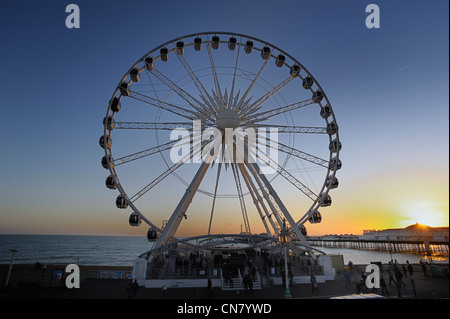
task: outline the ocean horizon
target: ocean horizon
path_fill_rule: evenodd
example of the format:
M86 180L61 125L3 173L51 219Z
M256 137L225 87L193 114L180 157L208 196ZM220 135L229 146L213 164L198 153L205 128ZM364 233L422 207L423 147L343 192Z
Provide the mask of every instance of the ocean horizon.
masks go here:
M7 235L0 235L0 264L10 263L12 254L10 249L14 249L19 250L15 256L14 263L19 264L34 264L38 262L42 264L66 264L77 263L81 265L99 265L122 266L132 266L135 258L150 249L151 245L144 236L116 236L94 235L47 235L39 234L33 235L9 234Z
M135 259L141 254L149 250L152 245L145 236L119 236L97 235L42 235L0 234L0 264L10 264L12 255L11 249L18 250L14 260L14 264L34 264L38 262L42 264L71 264L76 263L83 265L126 266L132 266ZM368 264L372 262L388 263L391 259L389 252L381 251L351 249L347 248L338 248L316 247L327 254L342 254L346 265L350 261L355 264ZM419 263L421 259L425 259L424 255L407 253L392 253L392 259L404 264L407 260L412 263ZM435 262L448 262L448 257L436 257Z

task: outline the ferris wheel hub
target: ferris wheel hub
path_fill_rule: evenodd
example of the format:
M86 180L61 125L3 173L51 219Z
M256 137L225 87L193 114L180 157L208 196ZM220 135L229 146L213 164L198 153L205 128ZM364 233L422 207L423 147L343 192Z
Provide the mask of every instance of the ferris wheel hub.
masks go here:
M220 129L230 128L234 129L240 126L240 119L238 114L234 110L226 109L219 112L216 118L218 127Z

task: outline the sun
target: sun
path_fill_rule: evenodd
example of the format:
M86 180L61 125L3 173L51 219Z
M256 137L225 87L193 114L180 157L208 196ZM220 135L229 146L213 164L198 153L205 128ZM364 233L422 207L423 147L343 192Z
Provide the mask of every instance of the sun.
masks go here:
M437 227L448 226L449 222L449 218L448 211L446 214L440 205L432 202L422 201L416 201L401 206L400 215L404 218L398 221L401 226L406 226L417 223L433 227Z

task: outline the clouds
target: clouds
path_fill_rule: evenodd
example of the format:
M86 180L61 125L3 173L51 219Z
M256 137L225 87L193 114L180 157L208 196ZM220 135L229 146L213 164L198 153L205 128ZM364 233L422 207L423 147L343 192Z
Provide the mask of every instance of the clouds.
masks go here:
M396 71L399 72L407 70L416 66L416 64L410 64L412 65L408 65L397 69Z

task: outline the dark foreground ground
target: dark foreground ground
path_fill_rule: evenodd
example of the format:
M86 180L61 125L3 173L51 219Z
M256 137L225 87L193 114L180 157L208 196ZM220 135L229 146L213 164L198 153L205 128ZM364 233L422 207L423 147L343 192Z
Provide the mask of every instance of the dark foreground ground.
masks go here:
M101 280L95 279L88 279L81 283L80 289L45 288L40 290L38 298L100 298L115 299L128 298L128 294L126 290L129 282L110 279ZM356 293L356 287L345 287L345 280L341 278L332 281L318 284L319 292L311 293L311 286L307 284L303 285L294 285L290 287L290 293L292 298L304 298L327 299L338 296ZM165 292L161 289L146 289L141 287L134 298L143 299L199 299L208 298L207 290L206 288L169 288ZM415 277L415 285L417 298L424 299L449 298L449 284L448 279L440 278L424 278L420 275ZM284 299L285 295L285 288L278 286L271 286L246 294L242 291L223 291L219 288L214 288L214 295L209 298L224 299ZM386 298L405 298L411 299L415 297L410 280L406 280L406 287L401 289L399 297L397 289L395 285L387 286L389 294L383 294ZM381 288L376 293L381 294Z
M246 294L242 291L223 291L218 287L213 287L213 294L208 294L207 288L185 288L149 289L140 286L135 296L129 296L127 290L130 280L126 279L97 279L96 274L99 269L105 269L105 267L97 266L80 266L81 277L80 288L69 289L64 286L58 285L51 277L54 269L59 267L55 266L44 269L34 270L32 265L15 265L11 275L12 289L5 291L4 286L8 265L0 265L1 295L1 299L125 299L129 298L136 299L152 299L156 300L165 299L193 300L200 299L220 300L243 299L285 299L285 288L280 286L266 286L259 290L255 290ZM449 278L445 276L442 268L432 276L430 273L424 274L419 266L415 264L414 281L408 276L402 280L405 285L398 290L394 283L389 284L389 278L387 274L387 267L383 268L382 275L386 281L388 293L378 290L365 292L378 294L390 299L449 299ZM292 299L329 299L333 297L357 293L357 288L354 281L348 286L342 275L337 275L334 281L329 281L317 284L319 291L312 292L311 284L290 285L290 292ZM112 267L121 270L130 270L126 267Z

